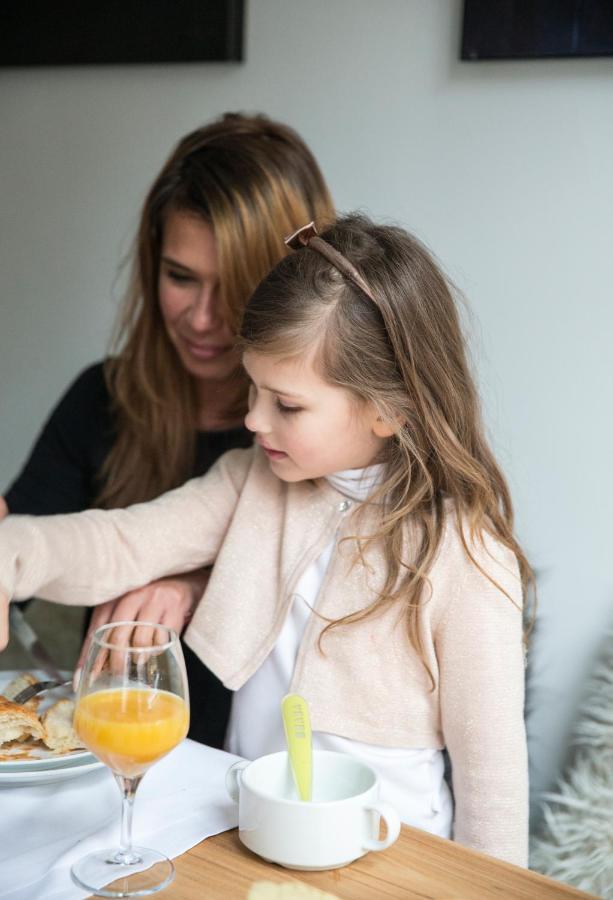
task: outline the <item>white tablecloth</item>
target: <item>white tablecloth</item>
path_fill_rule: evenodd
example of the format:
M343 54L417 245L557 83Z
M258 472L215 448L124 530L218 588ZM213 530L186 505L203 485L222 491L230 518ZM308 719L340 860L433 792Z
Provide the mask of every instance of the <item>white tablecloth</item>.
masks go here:
M120 791L107 769L77 778L36 786L0 788L0 899L5 900L81 900L89 895L73 884L69 874L72 863L90 851L118 845L121 802ZM181 854L205 838L237 826L237 807L228 799L224 780L227 769L238 757L186 740L147 773L136 794L133 830L134 843L153 848L172 858Z

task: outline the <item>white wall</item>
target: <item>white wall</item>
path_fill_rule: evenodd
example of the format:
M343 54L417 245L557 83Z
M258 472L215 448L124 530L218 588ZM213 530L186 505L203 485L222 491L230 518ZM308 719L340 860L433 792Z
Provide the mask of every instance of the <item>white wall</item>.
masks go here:
M251 0L248 6L247 62L239 64L0 71L0 185L2 230L0 252L0 486L14 475L46 412L78 369L103 353L118 294L117 266L129 245L144 192L178 136L226 109L263 110L296 126L314 149L342 210L360 206L376 216L398 220L416 231L436 252L470 300L477 319L475 352L492 436L515 492L520 537L541 575L541 620L536 641L536 686L530 723L534 789L547 787L566 749L568 727L579 683L606 621L613 593L609 560L611 491L608 466L613 441L611 387L613 188L613 75L611 59L460 64L460 0L309 0Z

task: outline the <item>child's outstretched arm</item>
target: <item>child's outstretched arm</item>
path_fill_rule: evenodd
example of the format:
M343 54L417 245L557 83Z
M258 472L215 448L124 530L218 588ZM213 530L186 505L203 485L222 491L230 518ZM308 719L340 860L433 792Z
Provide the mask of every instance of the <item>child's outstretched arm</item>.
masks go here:
M163 576L196 570L213 562L231 518L250 463L250 451L230 451L205 475L151 502L113 511L91 510L78 514L40 517L26 516L10 516L0 523L0 593L11 599L21 599L34 595L61 603L96 605Z
M5 596L0 590L0 651L4 649L8 642L9 633L8 624L8 605L9 601L7 596Z
M454 573L456 591L437 630L436 645L439 662L441 713L444 738L451 760L455 807L454 840L520 866L527 866L528 836L528 784L527 751L524 721L524 658L522 636L522 594L517 565L512 553L488 537L486 545L494 559L482 547L470 547L479 563L510 595L510 600L468 561L459 564Z

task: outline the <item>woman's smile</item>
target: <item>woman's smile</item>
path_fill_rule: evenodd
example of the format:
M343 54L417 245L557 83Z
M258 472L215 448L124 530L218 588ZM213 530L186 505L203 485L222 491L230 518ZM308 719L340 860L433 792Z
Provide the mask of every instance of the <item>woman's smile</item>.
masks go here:
M232 345L228 345L209 343L201 343L193 341L183 336L181 340L187 351L194 357L199 360L206 360L215 359L232 350Z

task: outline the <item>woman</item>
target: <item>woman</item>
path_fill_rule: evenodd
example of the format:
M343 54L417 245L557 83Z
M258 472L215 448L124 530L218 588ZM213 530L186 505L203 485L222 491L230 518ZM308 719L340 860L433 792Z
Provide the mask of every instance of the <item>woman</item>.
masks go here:
M257 284L286 252L283 238L311 218L321 226L335 217L331 197L314 157L295 131L262 115L228 114L182 138L151 187L143 208L137 236L131 280L114 336L112 357L83 371L54 409L18 478L0 501L0 513L47 514L75 511L93 506L116 508L147 500L203 472L228 448L248 445L251 439L242 424L246 405L246 385L233 344L245 302ZM89 631L113 618L161 621L181 632L202 594L208 576L205 571L159 581L94 610ZM223 745L231 695L184 646L193 702L191 737L214 746Z

